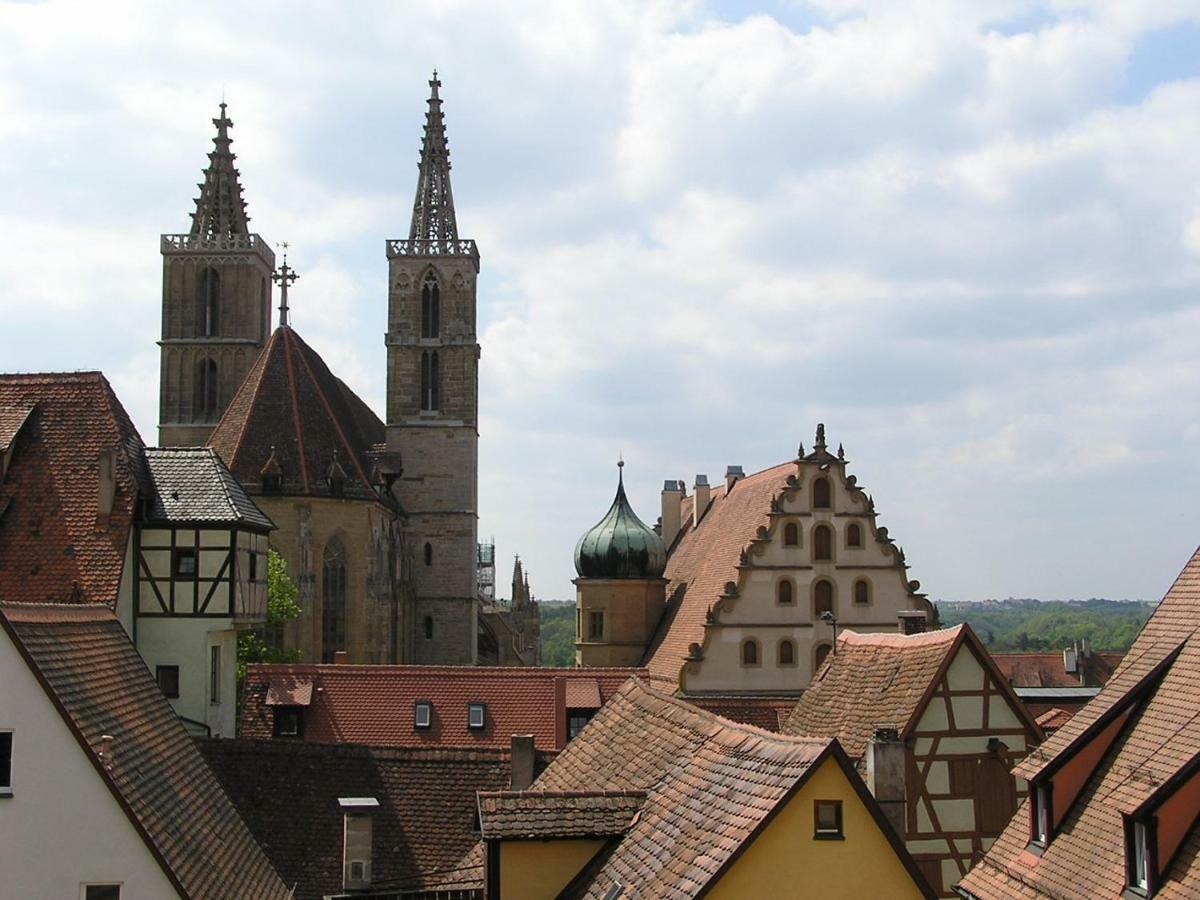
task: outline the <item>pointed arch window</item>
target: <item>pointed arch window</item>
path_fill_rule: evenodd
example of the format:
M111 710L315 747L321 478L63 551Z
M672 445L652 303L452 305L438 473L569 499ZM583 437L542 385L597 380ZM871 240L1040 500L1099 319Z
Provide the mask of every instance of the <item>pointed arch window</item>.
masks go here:
M814 509L828 509L832 508L830 483L828 478L822 477L815 480L813 484L812 494L813 502L812 504Z
M794 602L794 586L790 579L785 578L778 583L777 590L777 603L780 605L792 605Z
M208 337L215 336L219 333L220 321L220 278L218 272L211 267L207 267L198 274L197 291L198 326L200 335Z
M789 639L780 640L778 647L777 661L779 666L795 666L795 645L793 641Z
M814 673L820 669L825 662L832 648L831 644L823 642L816 645L814 652Z
M436 411L440 409L440 377L439 356L437 351L423 351L421 358L421 410L426 411Z
M336 651L345 649L347 609L346 584L346 553L342 541L337 537L332 537L326 545L323 557L322 592L322 662L332 662Z
M789 522L784 526L783 541L784 546L799 546L799 529L797 524L793 522Z
M207 357L197 360L194 384L193 408L195 421L210 422L216 419L219 407L219 373L216 361Z
M813 618L817 619L825 612L834 613L834 587L832 582L827 579L820 579L813 584Z
M436 278L432 272L425 277L422 287L421 334L422 338L436 338L440 336L440 289Z
M822 524L815 527L813 534L813 558L817 561L831 561L833 557L832 548L832 530L828 525Z

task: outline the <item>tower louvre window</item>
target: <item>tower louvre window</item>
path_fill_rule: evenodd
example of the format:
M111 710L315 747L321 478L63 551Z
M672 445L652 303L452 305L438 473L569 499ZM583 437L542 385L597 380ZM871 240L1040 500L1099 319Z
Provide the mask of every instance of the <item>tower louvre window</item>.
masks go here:
M430 273L425 279L422 287L421 334L422 338L436 338L440 336L440 288L434 275Z
M426 411L436 411L440 409L440 372L438 351L423 351L421 358L421 410Z
M346 556L342 542L336 537L330 540L324 551L322 593L322 662L333 662L335 652L345 648L346 634Z
M215 336L219 333L220 323L220 278L218 272L211 267L207 267L199 273L197 294L199 315L199 334L208 337Z

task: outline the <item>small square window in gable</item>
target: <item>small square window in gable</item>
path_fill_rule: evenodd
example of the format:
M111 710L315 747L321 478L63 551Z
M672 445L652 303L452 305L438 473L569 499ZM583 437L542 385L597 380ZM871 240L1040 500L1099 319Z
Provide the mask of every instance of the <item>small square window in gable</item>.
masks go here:
M842 810L842 800L814 800L814 839L843 839Z

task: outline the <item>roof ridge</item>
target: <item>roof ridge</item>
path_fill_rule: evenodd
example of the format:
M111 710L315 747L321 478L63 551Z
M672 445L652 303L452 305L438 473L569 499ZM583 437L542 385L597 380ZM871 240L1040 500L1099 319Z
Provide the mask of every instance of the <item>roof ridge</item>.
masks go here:
M586 790L547 790L529 789L520 790L479 791L478 796L482 799L521 799L534 797L550 799L623 798L644 799L648 795L648 791L644 789L608 789Z
M214 477L219 484L222 493L232 513L239 519L244 518L238 505L231 494L226 480L224 467L220 460L219 455L211 448L205 446L206 455L212 465Z

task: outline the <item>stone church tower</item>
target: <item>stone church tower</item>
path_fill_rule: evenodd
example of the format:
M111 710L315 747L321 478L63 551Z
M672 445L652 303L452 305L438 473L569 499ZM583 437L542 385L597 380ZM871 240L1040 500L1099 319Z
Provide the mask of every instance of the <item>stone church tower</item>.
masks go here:
M474 241L459 239L450 180L450 164L437 76L434 72L426 117L415 200L408 239L387 241L389 265L389 308L387 336L387 450L401 454L404 472L395 488L408 515L408 525L416 555L415 578L416 593L414 662L472 664L478 657L479 600L476 582L478 467L478 363L480 352L476 334L476 284L480 258Z
M161 446L203 446L259 354L270 332L271 276L275 266L273 252L262 237L251 233L228 130L233 124L226 116L226 103L220 103L220 116L212 121L217 130L188 234L162 234L163 301L161 341L159 440Z

